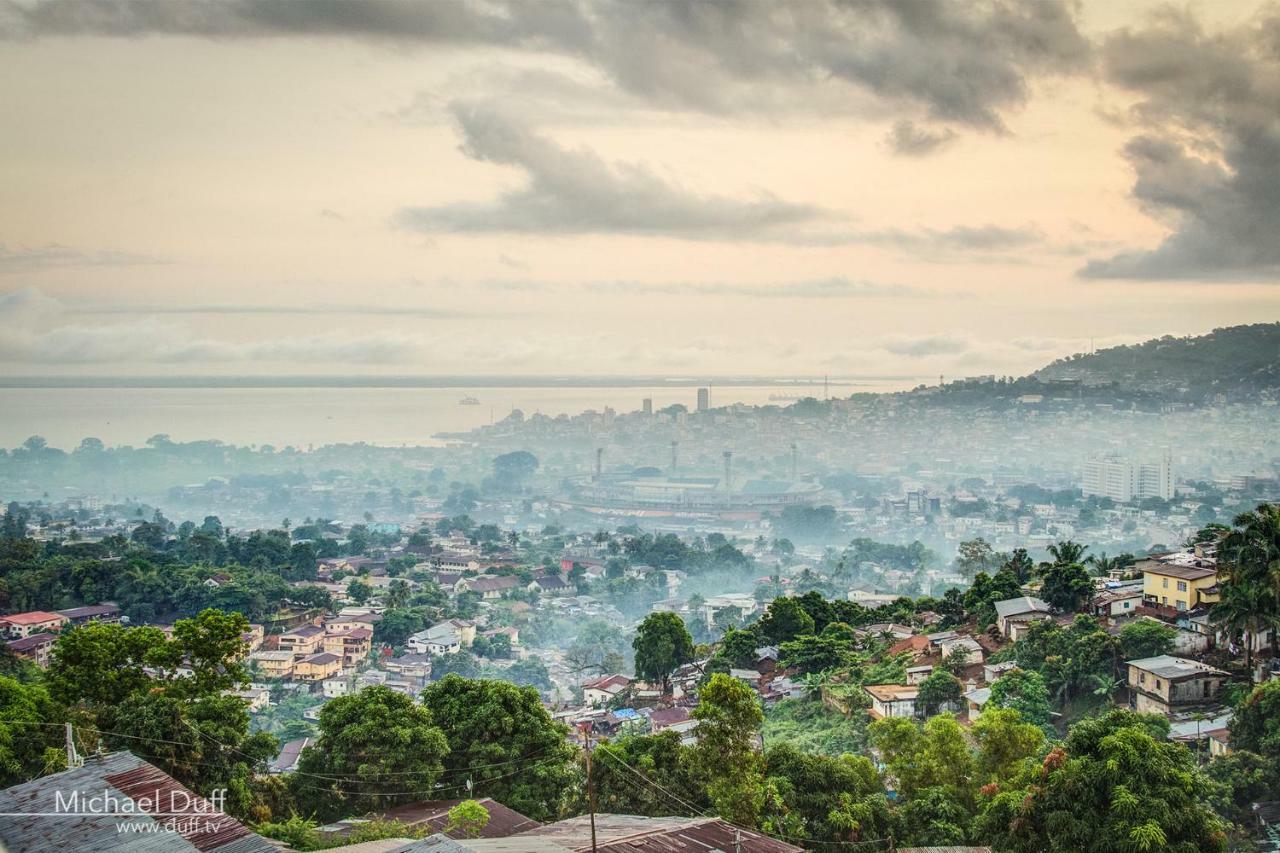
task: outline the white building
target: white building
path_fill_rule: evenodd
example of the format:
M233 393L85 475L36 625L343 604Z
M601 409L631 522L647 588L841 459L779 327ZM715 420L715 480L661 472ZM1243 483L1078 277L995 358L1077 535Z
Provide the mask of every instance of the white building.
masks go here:
M1085 496L1107 497L1119 503L1152 498L1171 500L1174 496L1171 455L1167 450L1158 462L1139 462L1113 455L1095 458L1086 462L1083 468L1082 491Z

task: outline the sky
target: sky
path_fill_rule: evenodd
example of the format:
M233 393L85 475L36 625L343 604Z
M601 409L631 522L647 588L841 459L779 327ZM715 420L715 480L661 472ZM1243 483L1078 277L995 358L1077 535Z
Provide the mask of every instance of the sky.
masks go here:
M913 0L382 2L0 0L0 375L373 374L891 376L1022 374L1073 351L1280 318L1280 4L1226 0L1175 6L1118 0Z

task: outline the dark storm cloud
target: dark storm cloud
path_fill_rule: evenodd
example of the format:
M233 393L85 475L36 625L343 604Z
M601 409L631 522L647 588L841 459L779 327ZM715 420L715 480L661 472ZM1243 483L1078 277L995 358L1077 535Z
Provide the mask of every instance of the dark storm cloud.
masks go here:
M524 188L505 192L492 202L406 208L395 217L400 226L421 232L580 234L627 234L721 240L745 239L790 242L827 242L840 238L813 232L810 227L828 217L821 208L788 203L763 192L748 200L694 194L666 180L642 164L606 162L590 150L565 148L490 107L458 104L452 107L463 137L462 151L476 160L521 168L528 178Z
M600 69L622 90L658 106L715 113L792 111L808 103L815 110L863 111L865 93L892 106L941 120L992 130L1003 129L1002 112L1022 106L1034 76L1080 70L1088 60L1091 46L1078 29L1075 0L989 0L959 4L948 0L801 0L786 3L673 0L657 3L622 0L495 2L368 0L364 2L261 0L132 0L52 0L32 5L13 3L0 7L0 34L14 39L50 35L102 35L124 37L163 34L216 38L337 36L398 41L543 50L576 57Z
M920 126L909 120L900 120L894 124L886 138L889 147L895 154L914 157L924 156L935 153L945 147L956 138L955 132L949 129L934 130Z
M1144 210L1173 229L1163 242L1149 251L1133 250L1089 262L1080 273L1087 278L1232 280L1280 281L1280 8L1271 7L1247 25L1220 33L1206 33L1189 15L1168 10L1146 29L1121 31L1103 44L1104 70L1110 81L1142 96L1132 117L1144 130L1124 148L1137 178L1131 193Z

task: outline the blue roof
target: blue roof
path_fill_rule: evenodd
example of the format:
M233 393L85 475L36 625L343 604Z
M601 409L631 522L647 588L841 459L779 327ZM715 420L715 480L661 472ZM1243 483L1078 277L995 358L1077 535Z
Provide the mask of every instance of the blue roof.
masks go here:
M629 708L622 708L613 711L613 715L618 718L625 719L632 719L638 717L638 714L636 710Z

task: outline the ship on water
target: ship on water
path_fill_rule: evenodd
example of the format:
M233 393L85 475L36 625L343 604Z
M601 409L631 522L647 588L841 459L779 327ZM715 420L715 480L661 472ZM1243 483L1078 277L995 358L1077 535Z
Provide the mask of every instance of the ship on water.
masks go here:
M459 400L459 405L463 405L470 406L479 405L480 401L476 398L472 396L467 396Z

